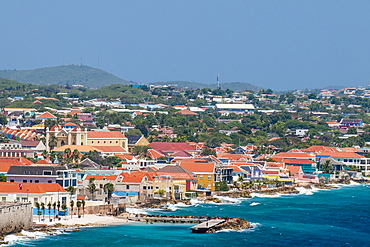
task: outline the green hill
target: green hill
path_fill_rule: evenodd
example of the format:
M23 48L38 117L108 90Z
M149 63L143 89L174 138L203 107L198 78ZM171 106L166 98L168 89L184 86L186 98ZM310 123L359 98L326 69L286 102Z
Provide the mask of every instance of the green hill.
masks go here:
M51 67L45 68L41 68L30 70L0 70L0 77L13 80L24 83L38 84L41 85L60 84L64 85L68 84L71 85L80 84L86 87L93 88L98 88L109 85L114 84L130 84L129 82L111 74L105 71L88 66L82 65L63 65L61 66Z
M201 88L209 88L213 89L217 88L217 84L216 83L210 84L201 83L185 81L163 81L159 82L155 82L150 84L159 85L167 85L171 84L172 85L176 85L176 87L183 88L190 88L194 89ZM240 91L251 90L255 92L257 92L260 90L265 89L263 88L249 83L239 82L229 82L227 83L221 83L220 85L222 89L229 89L233 91Z

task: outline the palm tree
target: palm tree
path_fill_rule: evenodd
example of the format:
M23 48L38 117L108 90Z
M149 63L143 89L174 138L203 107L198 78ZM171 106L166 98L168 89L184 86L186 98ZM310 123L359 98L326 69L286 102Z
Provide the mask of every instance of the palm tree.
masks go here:
M66 204L62 204L62 207L61 205L63 212L64 210L64 217L66 214L67 205Z
M72 154L72 158L75 164L76 163L77 163L79 159L80 153L77 149L75 149Z
M40 220L40 212L41 214L40 209L40 204L37 202L35 202L35 206L37 209L37 214L39 217L39 222Z
M76 205L77 207L78 213L78 217L80 217L80 214L79 214L81 206L82 206L82 202L81 201L77 201Z
M52 151L50 154L50 160L53 164L54 162L57 158L57 155L55 151Z
M105 184L103 188L104 190L107 194L107 201L109 205L110 203L110 199L112 194L114 190L114 185L112 183L108 183L106 184Z
M70 198L72 199L72 197L76 191L76 188L72 186L70 186L66 188L66 192L67 190L70 194Z
M49 220L50 220L50 216L51 210L52 205L50 201L47 205L48 209L49 216Z
M44 218L45 210L44 212L45 208L45 203L41 202L43 203L40 204L43 216L43 220Z
M46 159L48 155L48 151L47 150L43 150L42 153L43 158Z
M60 201L57 202L58 216L59 214L59 213L61 205Z
M82 200L81 202L83 211L83 215L84 217L85 207L85 202L86 204L85 200Z
M53 135L52 137L51 135L51 137L48 144L49 144L50 150L54 149L57 145L57 141L58 141L57 137Z
M64 158L62 153L58 153L57 156L58 163L62 165L63 163L64 165Z
M57 204L55 201L52 205L54 213L55 216L56 213L56 208Z
M71 215L71 220L73 215L74 201L73 200L70 201Z
M94 195L97 190L96 186L93 182L91 183L87 186L87 189L91 195L93 200L94 200Z

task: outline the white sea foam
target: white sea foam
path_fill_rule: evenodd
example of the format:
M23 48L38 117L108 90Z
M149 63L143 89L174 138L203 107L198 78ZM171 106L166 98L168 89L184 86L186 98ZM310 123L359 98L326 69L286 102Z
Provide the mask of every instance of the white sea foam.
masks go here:
M282 194L276 193L278 194L269 195L258 193L254 193L254 192L250 194L252 197L253 199L253 197L266 198L277 198L282 196Z
M128 213L139 214L148 214L148 212L144 211L146 210L135 208L126 208L126 210Z
M255 206L261 204L257 202L253 202L249 205L251 206Z
M251 223L252 227L252 228L243 229L239 230L227 229L220 230L215 232L218 233L222 233L237 232L241 233L244 232L252 232L256 230L256 228L257 228L262 224L258 223Z
M220 200L222 200L220 201L224 204L237 204L241 203L241 201L238 197L238 199L224 196L213 196L216 198ZM218 202L217 204L219 204Z
M308 189L303 187L296 187L296 190L298 190L300 195L313 195L313 191L312 189Z
M43 238L47 236L49 236L49 234L41 232L36 232L38 231L32 232L31 232L23 230L21 232L21 235L8 235L4 237L4 242L7 242L7 244L0 245L3 246L9 246L17 244L17 243L27 241L31 239L36 239ZM62 232L60 231L56 231L55 234L59 234Z

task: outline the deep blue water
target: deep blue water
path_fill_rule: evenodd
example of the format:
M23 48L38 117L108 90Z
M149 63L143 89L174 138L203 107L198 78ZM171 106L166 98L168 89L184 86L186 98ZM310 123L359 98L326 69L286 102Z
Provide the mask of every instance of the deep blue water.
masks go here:
M218 205L214 204L201 204L189 207L181 207L172 214L179 215L201 215L218 216L241 217L256 224L255 228L251 230L224 232L212 234L192 234L189 228L193 225L156 223L152 224L130 224L115 226L85 228L80 231L21 242L14 246L51 246L55 247L62 246L334 246L370 246L370 186L357 185L341 187L340 189L315 191L312 195L287 195L273 198L259 197L243 200L237 204Z

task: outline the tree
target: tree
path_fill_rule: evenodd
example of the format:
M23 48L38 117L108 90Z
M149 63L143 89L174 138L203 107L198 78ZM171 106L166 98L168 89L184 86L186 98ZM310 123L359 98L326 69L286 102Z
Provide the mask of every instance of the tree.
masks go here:
M6 176L4 175L0 175L0 182L6 182Z
M57 146L57 142L58 140L56 136L52 135L50 138L50 139L48 144L50 148L51 151L53 149Z
M205 156L212 155L216 156L216 151L213 150L209 148L205 148L201 153L203 155L207 155Z
M85 202L86 204L85 200L82 200L81 203L82 205L83 215L84 217L85 207Z
M48 209L49 217L49 221L50 219L50 217L52 205L50 201L47 205Z
M40 217L41 213L40 208L40 204L37 202L35 202L35 206L37 209L37 215L39 216L39 220L40 222Z
M80 214L79 214L81 206L82 206L82 202L81 201L77 201L76 205L77 207L78 213L78 217L80 217Z
M74 163L77 163L79 161L80 155L80 153L76 148L71 155L71 157Z
M132 150L132 154L137 155L145 155L150 148L149 146L145 146L137 145L138 146L134 146Z
M63 203L61 207L64 212L64 215L66 215L67 205Z
M94 196L95 192L99 189L97 189L95 183L94 185L94 180L96 179L92 178L91 178L89 183L87 187L88 192L91 194L93 200L94 200Z
M50 154L50 160L53 164L54 162L57 158L57 153L54 151L53 150Z
M112 183L108 183L104 185L103 188L104 190L107 194L107 201L109 205L110 203L110 199L112 194L114 190L114 185Z
M126 132L124 133L126 137L127 136L142 136L142 132L138 129L134 128L136 129L130 129Z
M58 215L61 207L61 204L59 200L57 203Z
M74 201L72 200L70 202L71 214L71 218L72 220L74 206Z
M216 191L228 191L229 189L228 185L227 185L226 181L220 181L215 183Z
M57 204L55 201L52 205L54 213L54 216L56 214L56 210Z
M70 186L66 188L66 191L70 193L70 196L72 200L72 197L76 191L76 188L72 186Z
M321 169L323 172L324 173L330 174L333 173L334 169L333 165L332 165L330 160L327 160L322 164Z
M46 219L44 218L45 210L45 203L42 202L40 205L41 206L41 210L43 215L43 219Z

